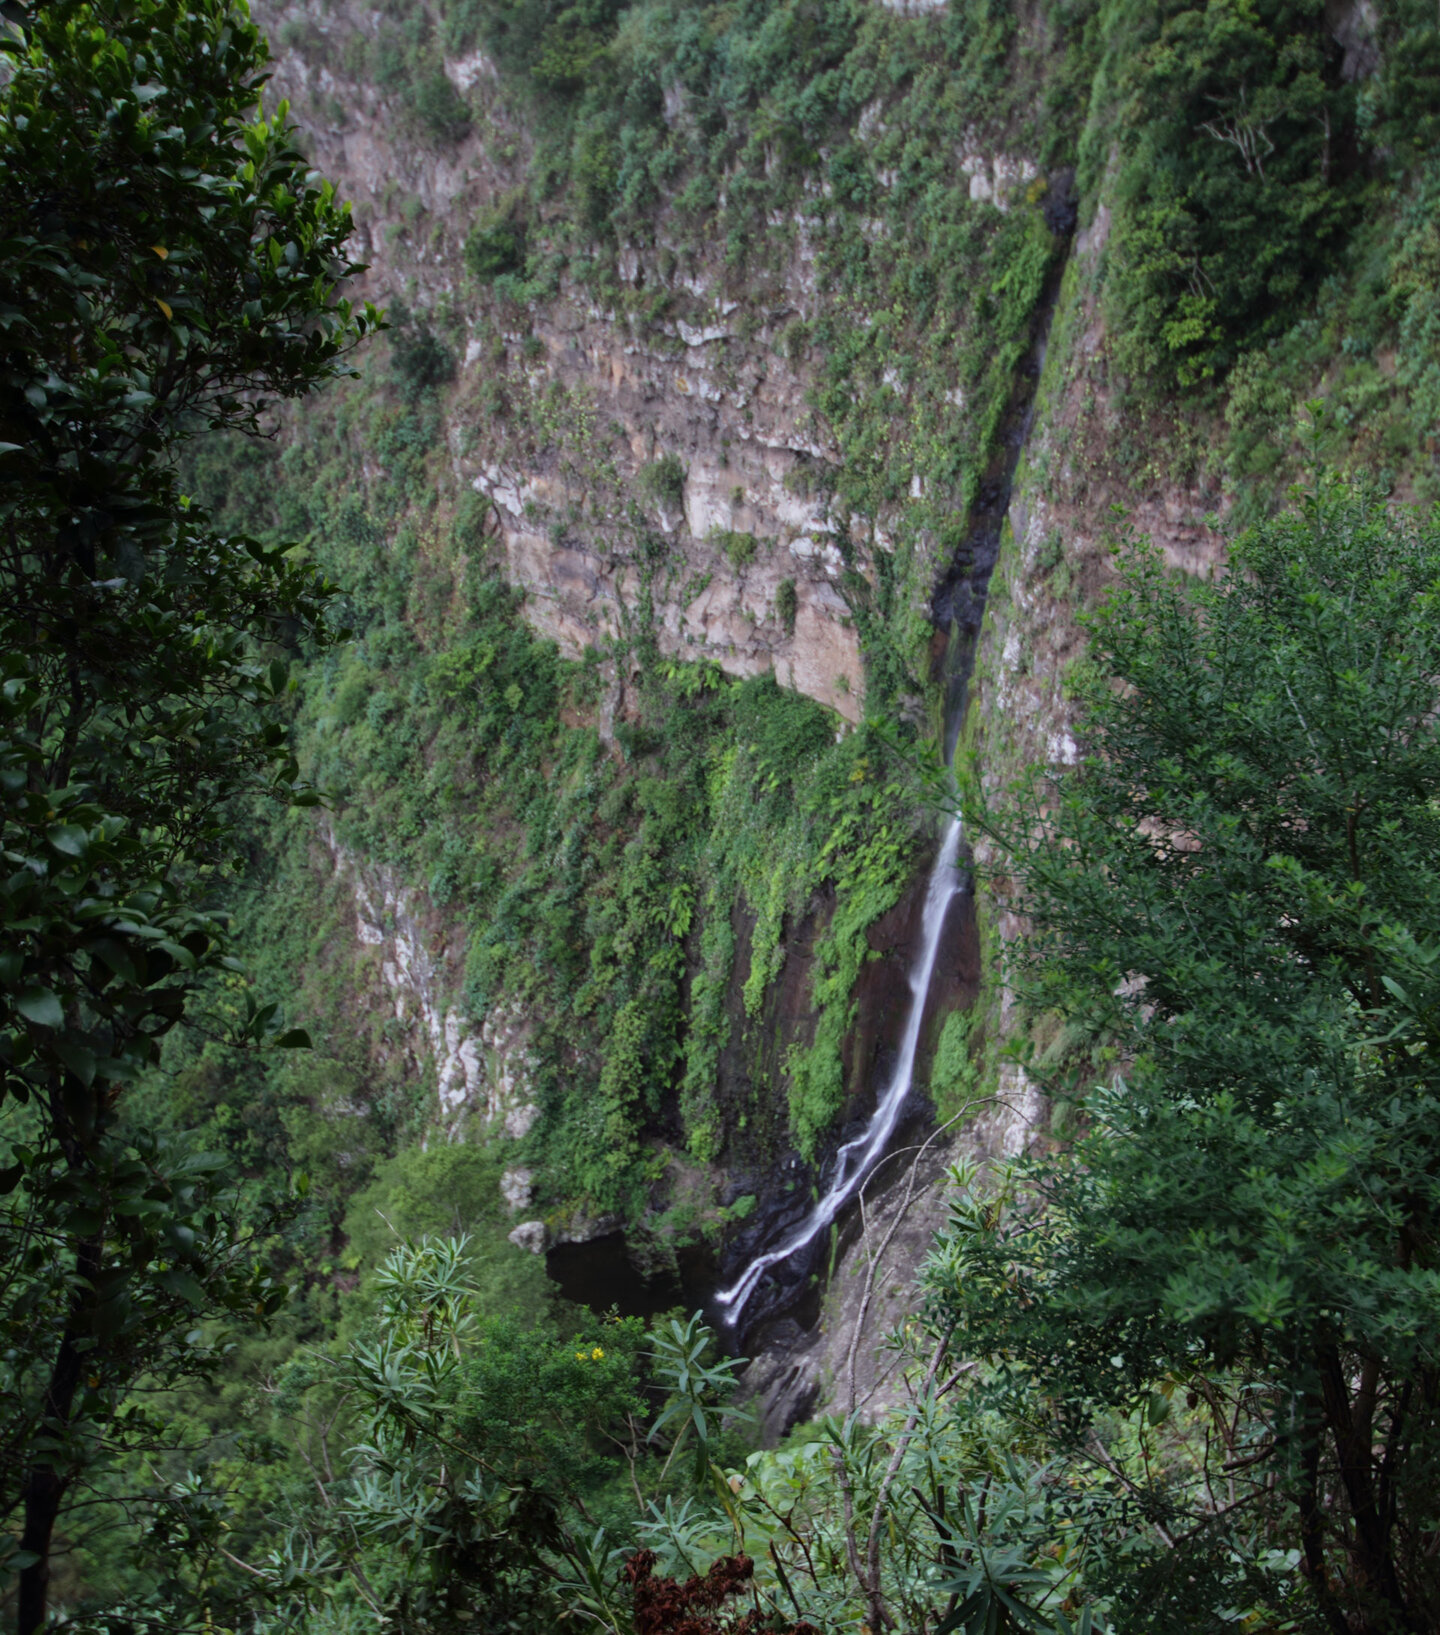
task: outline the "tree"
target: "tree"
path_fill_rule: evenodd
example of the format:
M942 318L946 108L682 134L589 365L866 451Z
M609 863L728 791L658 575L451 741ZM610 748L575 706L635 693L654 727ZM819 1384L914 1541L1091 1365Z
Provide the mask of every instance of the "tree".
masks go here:
M675 1489L708 1485L726 1400L735 1387L736 1360L716 1357L715 1337L696 1314L646 1330L640 1319L612 1314L576 1333L484 1313L468 1239L427 1237L397 1243L365 1287L374 1307L347 1343L296 1353L271 1384L271 1408L307 1467L306 1476L270 1514L249 1561L230 1553L246 1523L223 1493L179 1486L166 1497L157 1531L174 1578L186 1578L189 1598L233 1622L244 1616L266 1631L350 1627L350 1621L422 1635L471 1630L549 1631L568 1623L628 1635L670 1611L678 1622L687 1607L720 1609L749 1575L717 1572L706 1587L674 1586L624 1562L649 1496L665 1492L670 1513ZM696 1454L694 1464L674 1457L682 1447ZM237 1588L225 1562L245 1575Z
M1225 372L1242 352L1284 331L1304 293L1331 269L1354 221L1359 174L1354 85L1347 83L1321 0L1167 0L1163 5L1116 5L1109 20L1106 75L1117 91L1117 202L1112 293L1121 316L1127 367L1190 384ZM1089 137L1091 166L1106 165L1111 131L1097 126Z
M180 442L201 430L256 431L271 399L301 396L341 370L345 353L377 320L339 297L350 219L295 149L283 106L271 120L259 108L267 51L241 0L63 0L31 8L7 0L0 46L9 62L0 100L0 849L0 1191L5 1215L0 1270L0 1519L23 1510L17 1627L25 1635L45 1624L55 1523L80 1480L148 1431L128 1391L140 1376L164 1381L206 1365L196 1318L215 1311L265 1315L282 1296L226 1221L218 1161L176 1151L124 1122L124 1087L156 1064L161 1037L188 1014L204 981L232 963L212 890L234 847L229 808L238 792L263 786L283 800L312 801L285 742L286 648L325 639L329 585L279 550L222 534L180 492L172 464ZM242 1033L275 1039L275 1007L251 1003Z
M1334 1633L1432 1630L1440 1621L1435 1519L1440 1432L1440 626L1440 522L1390 511L1368 490L1324 477L1282 516L1236 541L1228 571L1210 585L1178 581L1143 543L1122 551L1120 582L1091 623L1091 662L1079 691L1084 756L1074 768L1033 772L993 801L970 775L968 819L989 838L1032 930L1017 952L1015 977L1034 1014L1063 1020L1073 1081L1051 1068L1050 1089L1071 1095L1101 1057L1125 1071L1081 1098L1086 1129L1072 1147L1030 1161L1019 1207L972 1225L936 1288L958 1322L957 1346L996 1360L1051 1404L1073 1450L1088 1444L1099 1413L1137 1408L1160 1421L1178 1389L1204 1421L1186 1513L1162 1526L1167 1543L1130 1588L1134 1628L1163 1627L1151 1590L1186 1577L1185 1559L1228 1528L1298 1552L1314 1609ZM1209 1627L1196 1607L1172 1627Z

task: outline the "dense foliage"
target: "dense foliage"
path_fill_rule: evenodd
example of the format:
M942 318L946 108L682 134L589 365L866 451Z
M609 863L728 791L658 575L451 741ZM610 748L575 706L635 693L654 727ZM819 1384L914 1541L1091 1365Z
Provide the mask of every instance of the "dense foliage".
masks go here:
M1033 10L969 0L918 15L861 0L386 0L365 18L289 7L279 38L310 63L337 131L354 87L443 165L479 130L500 186L459 229L387 194L386 240L410 239L417 276L366 376L256 445L265 404L308 393L370 322L338 300L347 219L257 100L266 53L246 15L223 4L12 4L0 115L0 630L5 949L0 954L0 1508L27 1633L50 1597L84 1627L276 1631L659 1630L1423 1630L1440 1620L1434 1572L1433 1148L1436 534L1332 482L1241 540L1228 578L1187 588L1134 550L1073 683L1087 733L1081 765L978 808L1035 930L1021 961L1040 1077L1076 1145L983 1176L968 1169L883 1378L900 1407L880 1413L848 1376L826 1385L843 1411L758 1452L700 1317L618 1318L569 1307L508 1233L616 1214L652 1268L743 1223L781 1155L822 1158L857 1078L855 1007L877 920L897 903L924 847L917 782L893 761L926 736L932 572L965 549L973 506L995 504L1076 219L1092 237L1052 350L1115 406L1110 472L1229 471L1243 515L1270 509L1296 403L1324 381L1329 448L1434 484L1438 35L1428 7L1052 0ZM638 350L680 356L677 323L736 299L735 335L806 382L800 435L839 454L800 461L785 483L834 523L867 710L901 722L847 730L811 699L660 652L660 612L703 593L667 532L686 500L688 451L631 445L588 392L546 371L539 308L563 296L605 312ZM474 456L563 477L567 506L527 500L532 527L585 538L630 593L619 624L574 662L536 635L461 467ZM978 1011L939 1030L930 1088L946 1115L990 1101L994 1041ZM448 944L434 1022L395 1004L367 937ZM455 1112L430 1066L448 1027L484 1044L487 1107ZM780 544L731 527L706 541L737 576ZM451 233L455 289L429 287L420 262ZM1104 464L1057 427L1050 455L1074 473ZM781 578L772 620L792 638L803 597ZM779 299L799 261L815 287L803 316ZM1072 598L1058 539L1042 594ZM1175 447L1156 448L1152 419L1179 404ZM498 64L496 101L455 65Z
M1146 548L1127 553L1119 587L1091 623L1091 671L1081 693L1085 754L1073 771L1030 777L999 809L979 804L974 817L999 842L1032 928L1018 966L1031 1005L1065 1019L1087 1127L1071 1148L1021 1166L1019 1200L952 1239L954 1284L944 1295L972 1355L1004 1359L997 1393L1048 1398L1061 1442L1083 1449L1104 1412L1140 1406L1160 1425L1177 1390L1213 1422L1182 1468L1149 1484L1144 1499L1170 1543L1120 1593L1180 1621L1192 1572L1241 1583L1258 1558L1247 1536L1293 1552L1323 1626L1336 1631L1428 1630L1440 1614L1432 1549L1437 1460L1435 1051L1440 667L1440 535L1432 521L1391 514L1370 492L1325 479L1288 514L1236 541L1229 570L1213 586L1177 583ZM1124 1068L1090 1091L1096 1051Z
M402 872L464 930L463 1014L471 1025L517 1013L537 1020L527 1036L527 1084L543 1115L512 1162L535 1162L546 1199L641 1211L657 1136L703 1161L729 1150L774 1156L791 1143L817 1151L847 1092L845 1045L869 926L900 897L920 840L915 790L868 728L838 736L830 712L763 677L737 683L712 665L662 659L644 610L615 644L568 663L531 631L474 501L454 501L427 451L437 409L433 387L410 396L375 369L368 392L336 396L334 421L317 414L278 459L218 447L198 453L196 483L223 508L278 538L301 535L351 592L345 612L356 639L302 675L297 727L306 771L335 795L332 830L340 855ZM320 1060L281 1070L298 1097L324 1117L327 1102L354 1103L354 999L338 986L344 977L291 914L264 915L278 970L305 961ZM783 954L785 928L818 919L816 1033L722 1081L721 1054L759 1025ZM255 877L265 902L310 888L311 839L290 827L276 832L284 865ZM629 535L647 579L658 587L678 566L641 517ZM608 691L603 662L630 672L609 745L591 723ZM385 1122L435 1117L434 1087L411 1084ZM360 447L384 452L386 480L357 481ZM346 886L329 911L353 914ZM344 1139L372 1146L373 1125Z
M385 1256L367 1290L366 1308L343 1340L298 1352L267 1384L267 1434L251 1435L250 1455L187 1473L157 1495L140 1552L169 1597L168 1617L273 1631L391 1627L407 1631L549 1631L568 1618L627 1627L632 1598L620 1575L621 1543L660 1496L693 1490L699 1470L728 1443L720 1424L738 1364L717 1355L713 1337L696 1316L646 1328L636 1319L588 1317L579 1332L485 1313L477 1297L465 1238L426 1238L401 1243ZM281 1443L304 1477L285 1480ZM143 1593L124 1608L131 1617L146 1610Z
M1118 6L1105 19L1105 38L1120 126L1120 169L1117 182L1116 297L1123 318L1124 350L1140 369L1159 369L1184 385L1225 370L1240 352L1284 332L1304 294L1335 264L1347 230L1355 222L1361 184L1354 84L1319 0L1274 4ZM1089 133L1096 166L1107 162L1098 144L1117 133L1108 120Z
M161 1429L132 1394L138 1380L170 1381L210 1365L196 1315L216 1310L268 1313L282 1296L227 1217L222 1163L126 1122L125 1088L157 1062L160 1038L183 1018L201 982L229 964L225 926L206 882L233 852L226 802L242 789L264 785L282 799L306 799L273 706L286 687L285 645L322 634L330 586L274 548L224 534L181 497L171 466L176 444L198 426L252 428L268 397L299 397L336 372L342 355L370 323L336 295L350 222L293 149L285 122L257 112L266 49L246 17L226 4L8 7L0 120L0 809L6 867L0 890L0 1143L4 1273L0 1306L0 1520L21 1523L6 1562L18 1574L21 1635L43 1626L54 1526L108 1461ZM274 1036L273 1010L250 1002L239 1027L253 1039Z

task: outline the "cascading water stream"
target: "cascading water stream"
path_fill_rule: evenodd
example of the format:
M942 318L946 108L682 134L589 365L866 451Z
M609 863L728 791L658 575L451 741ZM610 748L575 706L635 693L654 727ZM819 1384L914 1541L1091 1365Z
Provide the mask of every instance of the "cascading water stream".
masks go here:
M1014 476L1029 435L1035 398L1066 257L1059 257L1054 264L1037 314L1031 350L1017 376L997 461L970 514L964 547L956 552L952 568L936 588L933 603L936 625L953 636L947 667L945 758L950 763L964 716L970 668L981 627L990 577L998 556L1003 529L1009 513ZM863 1134L838 1149L826 1192L804 1220L779 1246L756 1257L731 1286L712 1297L725 1325L733 1328L767 1271L807 1248L856 1194L883 1157L910 1091L929 990L948 908L962 887L956 867L962 829L957 817L949 822L928 881L920 954L910 973L911 998L900 1052L893 1074ZM1059 188L1046 205L1046 222L1054 233L1068 244L1078 216L1072 187Z
M839 1147L826 1191L794 1233L774 1249L757 1257L734 1284L714 1296L726 1324L735 1323L766 1271L805 1248L831 1224L884 1155L900 1113L910 1093L924 1014L947 911L961 885L956 865L961 837L960 819L950 819L929 878L923 916L921 947L910 974L910 1006L896 1066L863 1134Z

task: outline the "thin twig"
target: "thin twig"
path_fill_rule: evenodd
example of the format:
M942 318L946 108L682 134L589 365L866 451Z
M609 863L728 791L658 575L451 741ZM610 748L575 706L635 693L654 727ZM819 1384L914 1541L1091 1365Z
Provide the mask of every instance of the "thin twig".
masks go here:
M892 1157L903 1156L906 1151L915 1152L907 1178L905 1196L891 1221L883 1241L869 1261L859 1310L852 1328L851 1341L847 1356L848 1412L853 1414L857 1408L856 1365L859 1345L873 1297L877 1272L901 1222L914 1201L916 1179L921 1161L932 1144L956 1123L996 1098L987 1098L983 1101L968 1104L935 1130L917 1148L903 1149ZM879 1172L878 1166L860 1189L862 1208L865 1188Z
M267 1577L263 1570L254 1567L233 1554L222 1545L217 1545L218 1552L235 1566L251 1576L262 1579Z
M1142 1496L1142 1491L1112 1457L1101 1441L1097 1431L1091 1430L1091 1440L1095 1453L1102 1465L1120 1480L1130 1491L1138 1496ZM1175 1541L1165 1529L1157 1522L1152 1521L1151 1525L1158 1536L1168 1549L1174 1550L1176 1546Z
M860 1563L854 1527L853 1491L842 1448L832 1447L831 1454L842 1493L843 1527L848 1563L862 1593L868 1593L868 1586Z
M885 1503L891 1486L900 1468L917 1424L921 1403L931 1392L955 1325L951 1323L937 1339L922 1389L912 1403L903 1432L897 1442L876 1495L867 1544L867 1564L869 1579L866 1587L871 1601L872 1627L882 1623L893 1625L884 1606L881 1589L879 1560L881 1532L885 1516Z

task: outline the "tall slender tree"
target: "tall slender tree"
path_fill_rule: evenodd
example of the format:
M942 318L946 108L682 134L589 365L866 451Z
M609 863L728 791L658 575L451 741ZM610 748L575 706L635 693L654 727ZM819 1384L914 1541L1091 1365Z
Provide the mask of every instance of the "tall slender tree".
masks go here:
M223 534L179 491L173 460L185 437L222 428L256 432L269 401L302 396L344 368L345 354L377 321L342 298L350 217L297 151L285 111L262 112L267 49L242 0L5 0L0 98L0 1106L0 1523L18 1519L18 1631L30 1635L46 1623L51 1553L61 1512L97 1465L145 1433L130 1388L144 1375L163 1381L203 1365L204 1351L185 1334L209 1311L265 1313L281 1298L218 1207L219 1161L176 1152L121 1119L125 1086L156 1063L162 1036L184 1018L201 981L231 959L208 882L234 849L229 809L237 793L263 786L285 801L312 801L285 740L286 648L325 639L329 585L281 551ZM274 1039L274 1007L252 1007L245 1031Z

